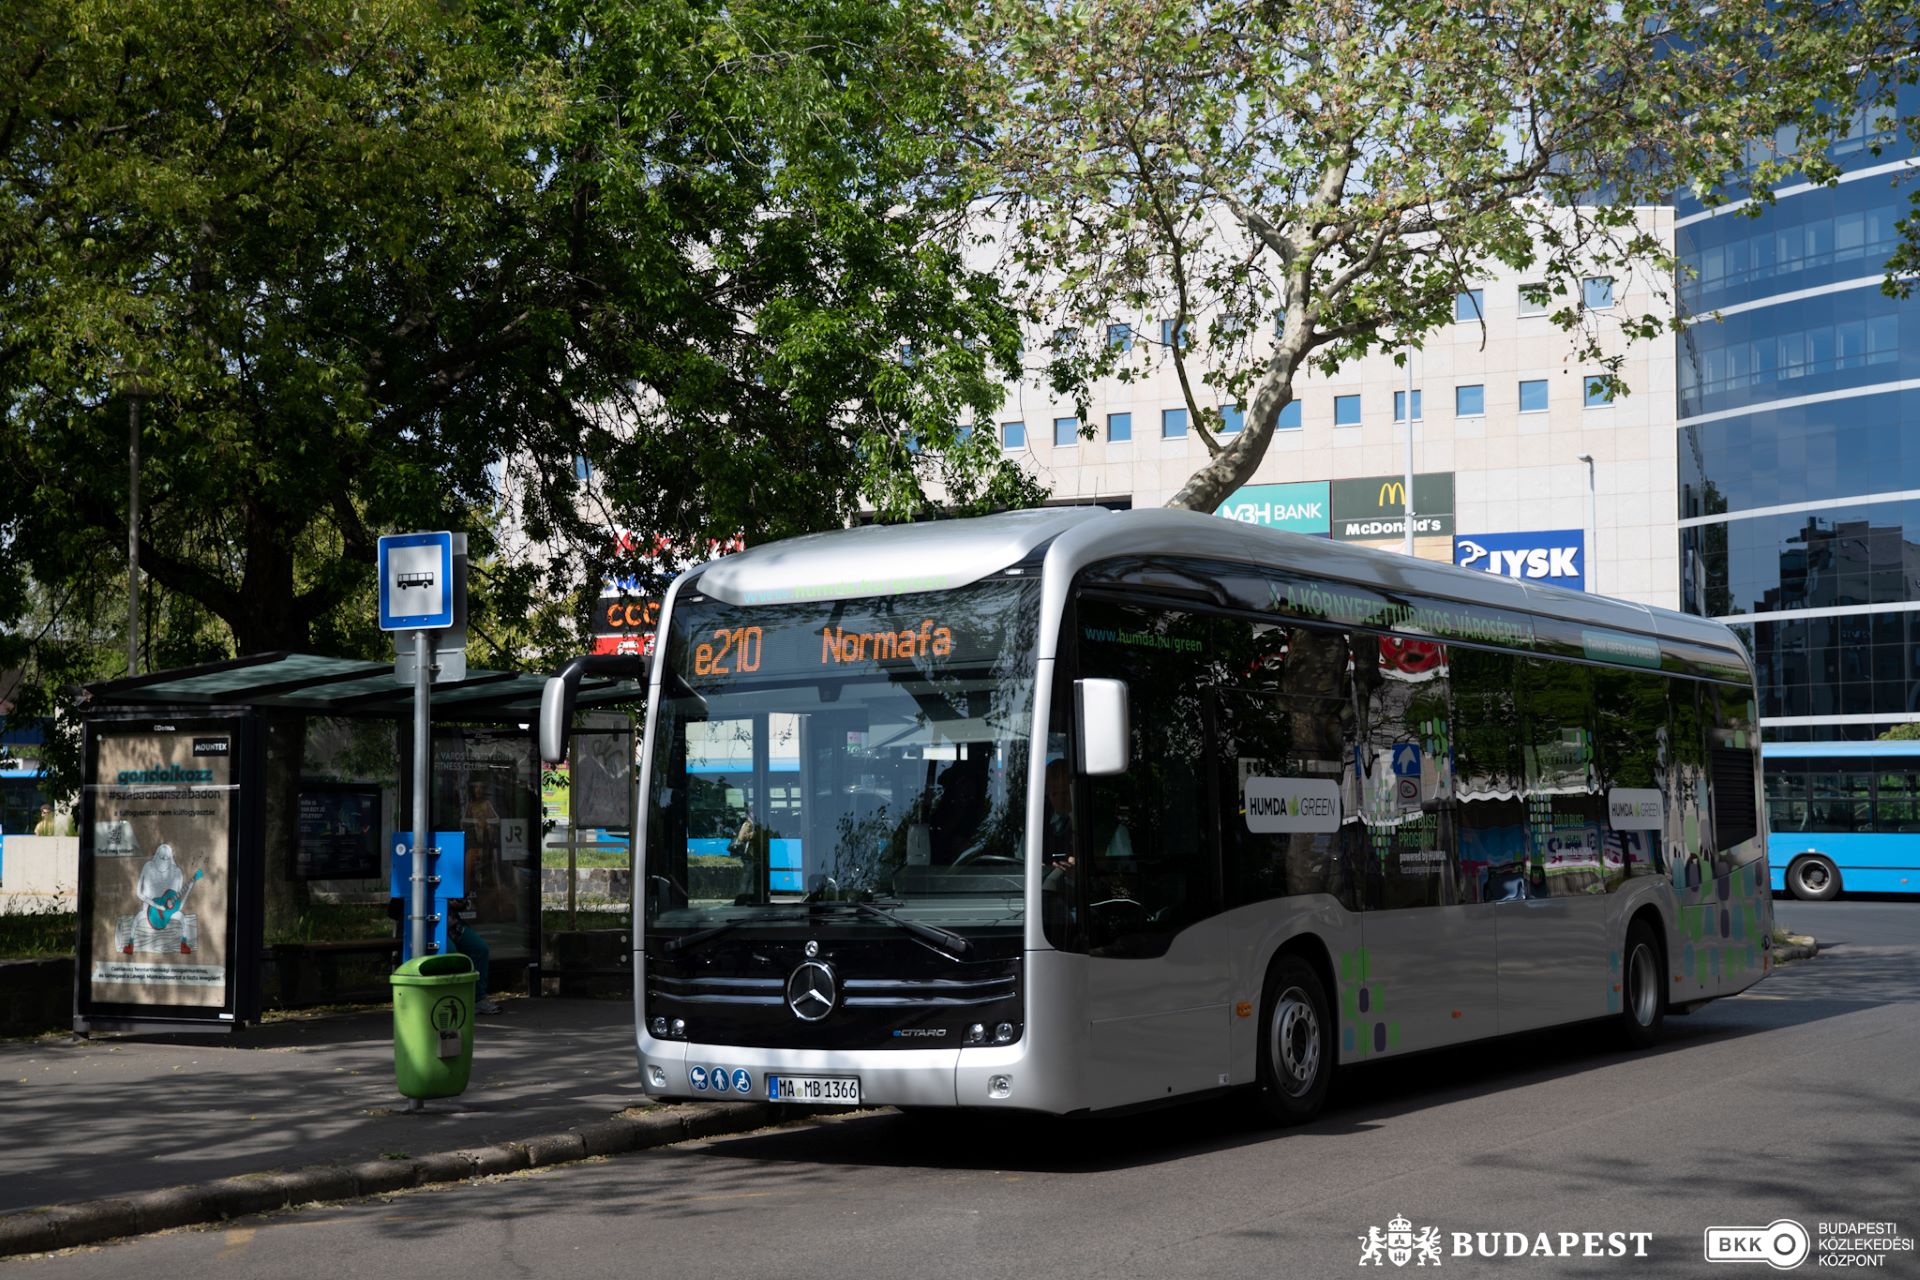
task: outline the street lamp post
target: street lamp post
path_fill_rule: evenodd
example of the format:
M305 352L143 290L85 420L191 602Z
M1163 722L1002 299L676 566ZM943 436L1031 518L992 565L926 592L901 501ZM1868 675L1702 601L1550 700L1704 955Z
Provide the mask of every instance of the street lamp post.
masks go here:
M1597 501L1595 479L1595 462L1592 454L1578 454L1578 460L1586 464L1589 483L1587 571L1588 590L1598 595L1597 571L1598 547Z
M1414 394L1413 347L1409 345L1406 352L1406 387L1404 405L1406 429L1406 447L1404 463L1404 490L1403 494L1404 516L1404 554L1410 557L1415 556L1414 457Z

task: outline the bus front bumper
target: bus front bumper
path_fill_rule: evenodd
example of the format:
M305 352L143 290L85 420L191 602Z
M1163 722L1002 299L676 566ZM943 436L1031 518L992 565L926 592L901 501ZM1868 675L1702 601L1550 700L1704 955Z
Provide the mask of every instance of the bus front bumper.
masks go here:
M1024 1110L1062 1111L1071 1106L1047 1081L1030 1055L1028 1039L1005 1045L909 1050L804 1050L710 1045L658 1039L643 1031L637 1036L642 1085L649 1096L711 1101L768 1101L774 1079L785 1077L858 1082L859 1105L893 1105L907 1107L987 1107Z

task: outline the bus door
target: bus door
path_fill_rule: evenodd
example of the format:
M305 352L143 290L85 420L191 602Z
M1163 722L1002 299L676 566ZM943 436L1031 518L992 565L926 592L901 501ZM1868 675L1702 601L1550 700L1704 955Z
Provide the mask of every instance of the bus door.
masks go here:
M1354 688L1365 736L1355 749L1354 781L1359 795L1364 951L1340 969L1343 1058L1434 1047L1497 1033L1496 938L1491 910L1462 891L1456 850L1456 744L1450 702L1451 658L1471 663L1480 655L1415 638L1354 635Z
M1501 1032L1510 1032L1603 1016L1608 1008L1607 874L1604 861L1606 824L1604 797L1599 786L1591 718L1591 669L1521 657L1515 660L1520 754L1525 806L1525 830L1519 860L1492 869L1488 884L1497 909Z
M790 714L760 712L744 716L684 723L688 781L686 853L692 866L751 864L749 896L756 901L804 892L800 770L803 718Z
M1111 1107L1220 1086L1228 1070L1228 949L1219 910L1206 725L1207 618L1178 611L1140 608L1089 598L1079 604L1077 634L1081 676L1123 679L1129 687L1131 767L1125 776L1080 779L1074 790L1074 877L1087 969L1089 1059L1086 1078L1090 1106Z

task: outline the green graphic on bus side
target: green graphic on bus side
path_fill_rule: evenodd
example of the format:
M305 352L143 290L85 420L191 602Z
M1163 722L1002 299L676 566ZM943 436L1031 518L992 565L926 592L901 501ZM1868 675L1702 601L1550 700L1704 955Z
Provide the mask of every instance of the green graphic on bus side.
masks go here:
M1373 980L1368 949L1363 946L1339 956L1340 987L1341 1039L1343 1050L1360 1058L1400 1048L1400 1027L1398 1022L1381 1019L1386 1002L1381 983Z

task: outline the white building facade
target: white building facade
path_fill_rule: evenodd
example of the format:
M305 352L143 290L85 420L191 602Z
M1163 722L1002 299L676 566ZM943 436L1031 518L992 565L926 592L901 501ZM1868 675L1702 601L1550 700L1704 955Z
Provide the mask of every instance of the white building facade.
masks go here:
M1566 304L1532 305L1520 294L1526 275L1493 268L1456 301L1456 319L1413 354L1413 458L1417 555L1671 608L1679 607L1674 341L1670 336L1628 343L1615 317L1672 314L1672 299L1647 281L1596 274L1583 282L1583 302L1608 354L1621 353L1627 394L1610 400L1594 380L1602 370L1578 361L1579 336L1559 329L1548 314ZM1309 370L1296 379L1296 396L1253 478L1220 508L1228 517L1398 550L1403 544L1402 477L1406 469L1405 370L1389 353L1356 361L1330 376ZM1147 376L1099 384L1088 407L1092 438L1083 437L1072 401L1055 397L1040 374L1010 388L997 425L1002 446L1051 489L1054 502L1162 506L1207 459L1165 346L1172 326L1157 317L1077 339L1143 343L1154 352ZM1672 211L1650 207L1640 217L1671 245ZM1231 431L1239 410L1214 398Z

